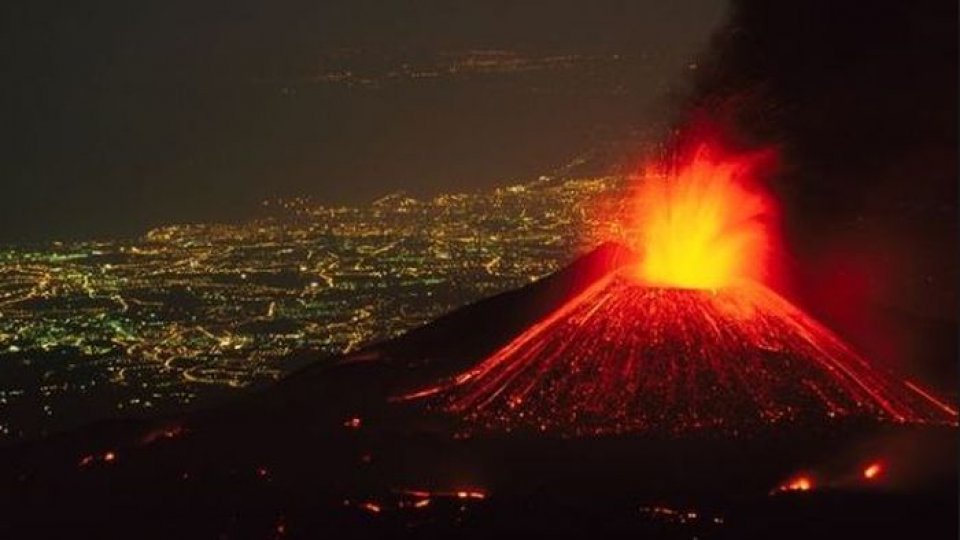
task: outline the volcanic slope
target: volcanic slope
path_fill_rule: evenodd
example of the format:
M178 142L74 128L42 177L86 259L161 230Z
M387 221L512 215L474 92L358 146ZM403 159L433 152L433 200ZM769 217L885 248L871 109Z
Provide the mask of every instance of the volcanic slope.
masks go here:
M635 432L680 433L703 429L737 432L774 424L851 418L894 423L955 423L956 411L909 381L902 380L876 367L857 354L838 337L769 288L749 280L716 290L652 287L636 279L626 267L600 279L477 365L432 387L400 397L401 401L426 399L433 406L462 417L475 428L498 431L546 431L574 435L617 434Z

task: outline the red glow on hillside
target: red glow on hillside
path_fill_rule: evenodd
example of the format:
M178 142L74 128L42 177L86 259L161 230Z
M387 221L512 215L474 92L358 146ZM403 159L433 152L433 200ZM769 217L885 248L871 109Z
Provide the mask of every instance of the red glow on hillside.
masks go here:
M761 189L757 179L761 166L772 161L773 151L743 154L725 151L719 143L711 139L696 141L690 151L680 152L676 160L646 167L634 191L626 229L641 255L637 276L650 285L714 289L732 285L743 279L764 280L767 276L773 241L772 227L775 205L772 198Z

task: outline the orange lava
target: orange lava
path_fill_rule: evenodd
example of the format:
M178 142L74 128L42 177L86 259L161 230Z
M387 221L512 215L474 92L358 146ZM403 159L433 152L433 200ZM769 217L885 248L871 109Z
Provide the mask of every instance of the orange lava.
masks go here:
M856 354L835 335L767 287L751 281L715 291L645 286L619 271L600 280L476 366L438 385L400 398L437 400L441 407L488 429L555 431L584 435L648 431L684 432L701 429L738 431L773 424L857 417L896 422L947 423L956 420L932 402Z
M783 491L810 491L813 487L813 483L812 479L806 476L799 476L786 483L782 488Z
M883 467L881 463L875 462L867 466L863 471L863 477L868 480L873 480L877 478L881 475L883 471Z
M382 507L378 504L370 501L368 501L361 504L359 507L371 513L376 514L380 513L382 511Z
M471 488L472 489L461 489L454 491L430 491L405 489L396 491L401 495L416 499L420 502L427 501L427 503L422 505L418 504L414 504L415 507L419 507L426 506L431 498L449 498L464 499L483 500L487 498L487 493L483 490Z

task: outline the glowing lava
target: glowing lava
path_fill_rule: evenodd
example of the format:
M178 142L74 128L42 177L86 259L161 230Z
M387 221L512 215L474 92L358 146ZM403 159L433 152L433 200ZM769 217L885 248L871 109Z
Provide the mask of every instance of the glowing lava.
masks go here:
M621 271L608 275L472 369L439 386L410 396L432 396L443 408L485 428L561 431L577 435L645 431L681 432L704 428L739 431L766 424L859 416L898 422L947 422L953 420L939 406L886 373L872 367L832 333L765 286L750 282L716 291L647 287Z
M810 491L813 487L813 482L808 476L800 476L789 481L781 487L781 491Z
M881 475L883 471L883 467L881 463L876 462L867 466L863 471L863 477L867 480L873 480L877 478Z
M706 288L713 289L729 286L744 278L763 279L772 241L771 225L775 206L771 198L758 188L755 181L758 167L769 158L770 152L742 155L726 154L716 145L704 143L695 147L688 161L675 170L662 166L648 168L638 187L628 230L632 230L639 241L639 251L644 256L637 270L638 277L652 285L688 288Z

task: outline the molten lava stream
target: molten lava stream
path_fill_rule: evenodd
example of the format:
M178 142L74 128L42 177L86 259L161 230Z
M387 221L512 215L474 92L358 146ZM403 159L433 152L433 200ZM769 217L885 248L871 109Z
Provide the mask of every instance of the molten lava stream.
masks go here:
M445 408L489 427L522 427L591 433L656 430L681 431L705 427L737 429L787 420L860 415L895 421L927 422L944 418L941 410L900 382L875 369L849 349L838 338L763 285L749 282L716 291L645 286L622 272L602 280L543 322L532 328L445 388L440 395Z

